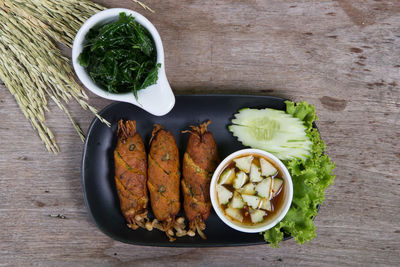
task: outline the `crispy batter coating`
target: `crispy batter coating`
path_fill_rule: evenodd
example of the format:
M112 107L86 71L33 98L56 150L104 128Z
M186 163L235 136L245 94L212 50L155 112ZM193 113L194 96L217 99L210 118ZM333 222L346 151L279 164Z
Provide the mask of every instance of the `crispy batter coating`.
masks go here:
M148 196L146 184L147 180L147 162L146 153L143 141L141 137L136 131L136 122L128 120L124 124L123 120L119 120L117 132L118 138L117 145L114 151L115 173L115 180L120 203L121 210L130 228L135 229L139 227L145 227L145 223L147 222L147 212Z
M183 161L183 174L182 187L184 198L184 208L186 216L189 221L189 228L191 231L198 232L201 237L205 239L205 235L201 231L205 229L205 225L204 221L209 217L211 210L211 203L209 191L211 177L219 162L219 158L216 144L214 139L212 133L207 131L207 126L211 123L209 121L198 126L191 126L191 131L183 131L190 133Z
M171 132L162 128L162 126L155 124L150 143L150 149L148 157L148 180L147 184L150 192L151 205L154 215L161 224L163 229L172 242L175 239L171 237L174 235L172 230L176 225L176 216L180 209L180 172L179 151L174 137Z

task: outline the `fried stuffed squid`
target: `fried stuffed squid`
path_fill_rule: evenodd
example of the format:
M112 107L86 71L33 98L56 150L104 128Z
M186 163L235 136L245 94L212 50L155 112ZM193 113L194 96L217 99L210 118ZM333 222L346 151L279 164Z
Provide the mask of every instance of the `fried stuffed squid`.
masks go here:
M209 121L197 126L191 126L191 130L183 132L190 134L183 160L183 174L182 187L184 199L184 208L186 216L189 221L189 228L188 235L193 235L196 231L204 239L206 238L203 232L206 227L205 222L209 216L211 211L211 202L209 192L211 178L219 162L219 158L216 144L212 133L207 130L207 126L211 123Z
M171 241L175 241L174 234L174 228L176 231L176 236L181 236L186 235L184 222L184 218L176 218L180 208L180 165L178 148L174 137L171 132L165 130L162 126L155 124L150 142L150 150L148 156L148 179L147 184L149 190L152 210L156 218L152 223L153 227L157 228L165 232Z
M117 145L114 151L115 173L115 181L120 203L121 210L130 228L135 229L142 227L151 230L152 226L147 217L148 196L146 183L147 181L147 162L146 153L143 141L141 137L136 130L136 122L131 120L124 122L121 119L118 123L117 134L118 138Z

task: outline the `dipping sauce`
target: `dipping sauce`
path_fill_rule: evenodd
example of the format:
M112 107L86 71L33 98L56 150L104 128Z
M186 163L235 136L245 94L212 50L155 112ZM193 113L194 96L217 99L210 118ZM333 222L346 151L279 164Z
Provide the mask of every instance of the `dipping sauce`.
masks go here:
M256 154L249 154L235 158L226 165L219 176L216 185L216 189L217 201L226 218L236 224L247 226L258 226L275 217L279 212L284 203L285 187L285 183L280 170L273 162L266 157Z

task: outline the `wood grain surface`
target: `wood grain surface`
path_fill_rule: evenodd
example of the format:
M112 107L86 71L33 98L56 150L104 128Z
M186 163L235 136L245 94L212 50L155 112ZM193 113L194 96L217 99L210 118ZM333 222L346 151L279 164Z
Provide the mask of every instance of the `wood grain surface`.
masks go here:
M67 266L81 265L196 266L202 265L217 266L278 266L282 265L303 266L400 266L400 18L400 2L396 0L379 1L323 0L286 1L278 0L208 0L166 1L143 0L157 12L152 14L128 0L98 1L108 7L126 7L139 11L150 19L158 29L163 40L166 57L166 72L174 92L181 94L204 93L224 93L257 94L279 96L299 101L305 100L315 105L320 119L317 124L327 145L327 152L337 164L335 184L326 191L326 198L315 221L318 236L309 243L300 246L293 240L285 241L278 250L265 245L230 248L164 248L133 246L117 242L106 236L91 221L83 202L80 165L83 145L64 113L51 102L47 121L55 133L62 152L56 156L47 152L4 85L0 85L0 265L44 265ZM94 116L80 109L76 103L70 103L70 110L83 129L87 128ZM101 109L111 102L89 94L91 104Z

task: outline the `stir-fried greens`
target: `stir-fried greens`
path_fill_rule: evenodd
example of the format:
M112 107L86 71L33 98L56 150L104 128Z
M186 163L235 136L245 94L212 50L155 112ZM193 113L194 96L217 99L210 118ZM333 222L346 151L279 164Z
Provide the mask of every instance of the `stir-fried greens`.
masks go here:
M102 88L112 93L118 93L133 92L137 100L137 92L157 82L158 78L158 70L162 64L156 64L157 60L157 53L154 42L149 32L143 26L136 22L133 17L122 12L117 21L94 28L89 31L86 37L87 42L82 52L79 57L79 62L86 70L91 78Z

